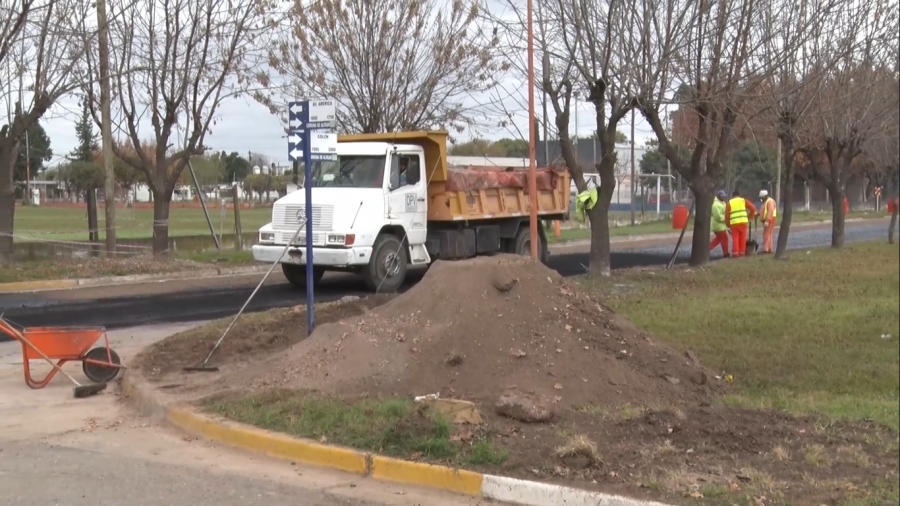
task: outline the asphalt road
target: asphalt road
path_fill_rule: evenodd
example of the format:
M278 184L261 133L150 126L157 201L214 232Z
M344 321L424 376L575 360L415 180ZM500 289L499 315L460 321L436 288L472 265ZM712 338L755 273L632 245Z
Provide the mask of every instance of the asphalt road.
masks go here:
M36 442L6 442L0 453L0 504L20 506L64 505L69 506L133 505L154 506L184 505L257 506L381 506L386 503L341 497L326 490L312 490L277 481L175 465L145 459Z
M239 280L221 280L217 283L203 283L203 288L168 289L160 284L148 284L148 293L133 295L117 293L115 287L63 292L0 295L0 308L8 319L25 326L103 325L110 329L152 324L197 321L224 317L235 314L244 303L259 279L257 275ZM282 280L282 274L275 272L272 280L262 287L246 310L250 312L305 303L305 294L291 287ZM662 246L641 247L637 249L621 249L612 253L612 268L616 269L664 264L669 260L673 244ZM326 278L316 294L317 302L333 301L347 295L366 295L365 287L357 277L338 275ZM588 255L582 247L580 252L569 252L563 249L551 256L550 266L565 276L583 274L588 264ZM796 230L790 237L789 249L801 249L830 245L830 229ZM881 239L885 236L884 224L861 223L847 224L846 239L848 243ZM678 262L687 262L690 254L690 239L686 238L679 255ZM416 281L415 277L407 286Z

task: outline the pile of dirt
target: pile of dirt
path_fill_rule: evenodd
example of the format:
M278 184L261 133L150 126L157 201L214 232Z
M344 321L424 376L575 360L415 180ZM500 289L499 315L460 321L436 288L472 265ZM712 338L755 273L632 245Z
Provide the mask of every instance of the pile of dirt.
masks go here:
M296 306L289 308L281 308L263 312L242 315L210 360L210 365L221 366L238 363L246 365L259 356L284 350L306 338L306 306ZM173 372L180 372L183 367L195 365L206 357L233 319L229 317L200 327L176 334L153 344L135 357L132 366L140 369L153 381ZM392 298L393 294L381 294L372 297L362 298L349 296L337 301L317 304L315 314L318 325L360 315Z
M270 359L259 369L266 373L250 380L254 387L280 387L310 389L345 396L399 395L405 397L438 393L442 396L492 403L511 389L548 400L560 408L631 403L646 405L701 401L723 390L723 385L690 356L657 342L541 264L519 256L500 255L461 262L436 262L424 278L407 292L363 315L319 326L312 336L281 356Z

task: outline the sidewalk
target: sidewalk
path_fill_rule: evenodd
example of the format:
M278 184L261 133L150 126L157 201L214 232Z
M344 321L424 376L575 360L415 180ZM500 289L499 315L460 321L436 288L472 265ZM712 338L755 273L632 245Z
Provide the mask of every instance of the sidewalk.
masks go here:
M264 272L269 268L268 264L255 266L234 268L218 268L157 274L148 274L74 279L29 281L6 283L0 283L0 293L18 293L48 291L130 284L176 280L206 279L245 275Z

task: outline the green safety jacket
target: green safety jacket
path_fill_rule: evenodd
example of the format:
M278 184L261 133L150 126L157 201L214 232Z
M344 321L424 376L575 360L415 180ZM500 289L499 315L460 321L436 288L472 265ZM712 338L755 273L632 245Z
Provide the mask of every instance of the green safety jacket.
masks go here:
M712 232L725 232L728 228L725 219L726 203L718 199L715 199L712 208L712 217L711 224Z
M586 218L585 213L594 208L598 200L598 188L593 188L579 193L576 197L576 218L579 222L584 223Z

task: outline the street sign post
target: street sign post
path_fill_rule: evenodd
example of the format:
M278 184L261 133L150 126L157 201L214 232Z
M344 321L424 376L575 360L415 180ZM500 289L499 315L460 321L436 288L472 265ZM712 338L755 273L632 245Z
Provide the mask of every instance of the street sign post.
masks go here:
M304 166L304 179L306 230L305 237L307 320L308 335L312 333L315 325L314 310L314 297L313 282L314 278L313 257L313 235L314 217L312 207L312 163L316 161L337 161L337 136L334 131L336 109L334 100L307 100L288 103L288 156L295 166L302 159Z

